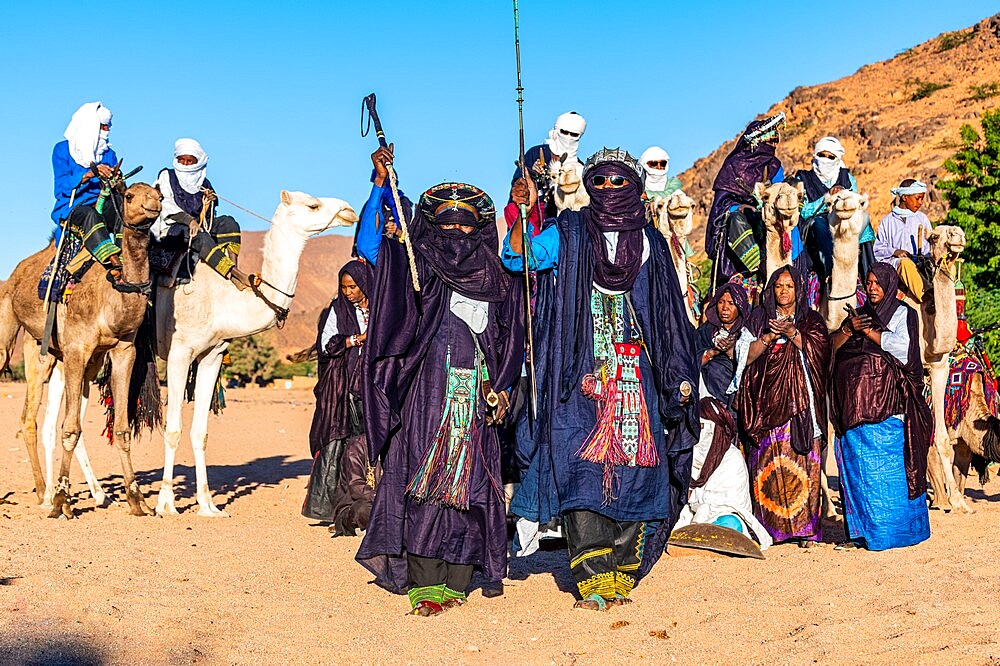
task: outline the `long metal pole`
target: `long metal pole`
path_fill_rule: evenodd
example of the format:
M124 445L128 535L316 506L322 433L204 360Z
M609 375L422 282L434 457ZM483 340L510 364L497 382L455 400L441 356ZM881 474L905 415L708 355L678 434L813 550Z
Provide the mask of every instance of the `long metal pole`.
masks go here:
M531 393L531 418L537 418L537 388L534 361L534 347L531 278L530 266L533 256L531 249L531 236L526 230L528 223L527 205L520 204L522 255L524 267L526 326L527 339L526 360ZM519 36L519 23L518 0L513 0L515 48L517 80L517 96L519 127L519 157L521 176L526 182L530 176L527 170L525 160L525 146L523 120L523 88L521 80L521 70Z

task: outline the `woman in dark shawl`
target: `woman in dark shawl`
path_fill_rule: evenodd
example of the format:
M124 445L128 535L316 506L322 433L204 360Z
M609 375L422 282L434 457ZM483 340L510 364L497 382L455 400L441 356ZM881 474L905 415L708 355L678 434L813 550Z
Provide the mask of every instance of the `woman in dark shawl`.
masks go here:
M718 289L705 308L705 322L698 328L696 342L701 365L701 376L704 391L730 408L735 390L730 390L740 359L736 343L742 337L749 339L749 333L744 333L746 322L750 314L750 307L744 288L734 283L727 283ZM742 366L747 361L744 354Z
M338 279L338 295L320 315L316 346L318 354L318 380L314 390L316 406L310 431L310 446L313 462L307 493L302 509L303 516L326 523L334 523L336 519L336 492L340 478L341 460L346 448L365 447L361 405L361 389L359 368L362 346L366 338L369 308L368 297L374 282L371 267L359 261L350 261L341 269Z
M784 171L775 151L778 140L778 129L784 121L784 114L750 122L725 160L713 184L714 197L709 216L706 250L713 261L713 285L725 284L733 274L755 275L760 267L765 242L763 224L757 211L758 204L753 195L754 185L759 182L776 183L784 181ZM743 235L751 230L753 235Z
M803 548L821 539L821 446L827 417L826 396L830 350L825 324L820 316L808 307L804 283L795 267L784 266L772 274L761 297L762 303L750 316L746 327L757 339L750 348L746 370L734 402L742 432L747 441L754 512L777 542L797 540Z
M835 446L849 541L837 547L844 550L863 544L873 551L914 545L929 538L930 532L926 494L926 469L933 419L922 393L922 371L917 313L898 299L898 274L890 264L875 263L866 279L867 303L853 316L847 319L833 338L835 354L831 384L831 418L838 436Z
M498 427L509 407L509 390L519 379L524 350L522 293L503 269L497 256L498 240L492 199L477 187L459 183L442 183L423 193L409 229L421 291L414 290L407 251L401 243L383 238L378 254L376 285L364 367L365 420L370 460L383 459L383 471L367 530L356 559L376 576L376 583L395 593L408 593L414 615L429 616L464 603L474 569L480 569L487 585L497 588L506 574L507 555L505 504L501 482Z

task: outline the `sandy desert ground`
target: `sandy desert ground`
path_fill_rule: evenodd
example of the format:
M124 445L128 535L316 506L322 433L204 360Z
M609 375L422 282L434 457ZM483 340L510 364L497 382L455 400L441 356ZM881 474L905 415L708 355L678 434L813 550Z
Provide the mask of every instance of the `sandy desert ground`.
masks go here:
M199 518L194 507L192 454L185 440L178 456L179 516L170 519L130 517L122 504L97 509L75 468L77 520L49 520L36 505L26 453L15 435L24 385L0 384L0 522L0 663L202 664L441 663L574 664L627 663L838 663L1000 664L997 550L1000 545L1000 481L982 488L974 480L968 492L978 513L970 516L932 513L932 540L911 549L881 553L834 551L829 543L810 551L779 545L762 562L707 555L665 557L634 593L635 604L603 613L572 610L571 582L564 553L556 550L513 561L505 596L490 601L474 591L468 605L431 619L406 616L407 602L370 584L368 574L352 560L359 538L333 538L298 513L309 468L307 434L313 399L308 390L230 390L227 411L210 421L209 477L218 502L232 515L227 519ZM123 497L117 454L99 438L100 414L92 408L85 429L97 474L114 495ZM162 455L160 436L146 436L132 447L146 497L154 504Z

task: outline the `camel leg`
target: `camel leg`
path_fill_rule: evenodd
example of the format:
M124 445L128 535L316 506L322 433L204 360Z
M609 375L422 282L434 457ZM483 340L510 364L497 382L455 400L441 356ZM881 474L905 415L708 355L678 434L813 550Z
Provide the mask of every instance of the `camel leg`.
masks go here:
M40 407L44 385L55 363L55 358L50 354L42 358L38 345L26 334L23 347L26 383L26 392L20 426L20 435L27 450L34 478L36 495L40 504L44 505L46 497L46 479L43 475L37 447L37 415Z
M86 361L91 355L88 350L75 350L64 352L63 369L65 376L65 412L63 423L62 443L63 449L58 480L55 486L52 501L53 508L48 516L52 518L64 517L73 519L74 515L71 504L70 487L70 472L72 460L81 431L81 402Z
M115 408L113 431L113 439L118 450L123 471L126 499L130 507L130 514L134 516L152 515L153 511L146 503L134 473L130 450L131 429L128 420L128 402L130 378L136 355L135 347L132 342L122 340L110 352L112 373L111 378L112 394Z
M75 451L76 459L81 468L96 506L101 507L107 506L110 502L93 469L84 442L85 437L82 432ZM85 415L89 402L89 396L92 384L88 379L83 388L81 407L81 417Z
M941 466L931 474L940 472L943 481L948 503L951 509L972 513L972 509L965 500L956 483L953 470L954 458L954 447L945 423L944 402L948 376L948 358L945 358L928 365L930 370L934 431L934 447L938 456L931 454L929 458L936 457L935 466ZM945 495L943 492L939 505L938 488L935 486L935 506L942 506L945 500ZM930 459L927 467L931 468Z
M54 463L58 426L58 416L62 403L65 383L61 364L57 363L53 369L48 385L48 393L46 409L42 429L42 438L45 457L46 493L41 507L51 509L54 482ZM106 506L107 496L91 466L84 443L84 436L81 431L74 454L82 470L91 493L97 506ZM89 397L90 383L86 381L82 390L81 417L85 414Z
M157 515L177 515L173 485L174 477L174 463L181 435L184 394L188 373L193 356L190 350L174 345L170 350L167 361L167 399L164 432L164 460L163 475L158 495L156 511Z
M208 419L212 396L215 390L217 377L221 366L223 353L228 346L228 342L224 342L205 353L199 360L195 392L195 402L190 435L194 454L196 473L197 500L199 505L199 516L212 517L228 517L227 513L217 508L213 502L209 488L207 476L206 455Z
M959 491L964 499L964 493L967 482L969 470L971 463L972 450L963 442L957 441L954 450L954 466L953 471ZM975 510L970 505L967 512L975 514ZM967 505L969 500L965 500Z
M0 287L0 372L6 370L11 359L16 338L21 326L14 312L12 298L9 292L11 281L9 280Z

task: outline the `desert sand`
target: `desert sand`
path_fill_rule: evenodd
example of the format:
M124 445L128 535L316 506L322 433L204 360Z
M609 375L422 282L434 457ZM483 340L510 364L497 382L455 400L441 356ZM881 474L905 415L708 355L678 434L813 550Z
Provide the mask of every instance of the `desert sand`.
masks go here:
M15 437L24 385L0 384L0 512L0 663L202 664L439 663L577 664L626 663L839 663L1000 664L996 551L1000 543L1000 482L969 484L975 515L932 513L932 539L916 547L883 553L834 551L830 543L809 550L777 545L760 561L710 555L665 557L635 591L633 605L600 613L572 609L572 585L564 552L558 549L512 561L504 597L487 600L474 590L467 605L433 618L406 617L407 601L370 584L370 575L352 560L360 538L330 538L325 529L298 515L309 470L307 435L312 408L309 390L248 389L228 391L228 409L210 419L209 476L216 500L231 516L225 519L197 517L190 443L183 440L177 461L179 517L129 517L124 503L96 509L77 467L73 472L77 519L52 521L37 507L24 447ZM89 411L84 431L96 472L112 495L123 498L117 453L100 438L101 416L96 406ZM162 460L162 439L157 433L133 443L133 458L149 503L154 505Z

